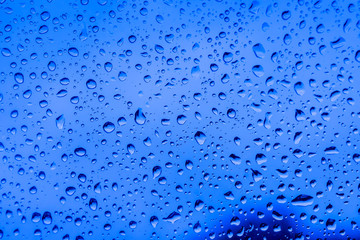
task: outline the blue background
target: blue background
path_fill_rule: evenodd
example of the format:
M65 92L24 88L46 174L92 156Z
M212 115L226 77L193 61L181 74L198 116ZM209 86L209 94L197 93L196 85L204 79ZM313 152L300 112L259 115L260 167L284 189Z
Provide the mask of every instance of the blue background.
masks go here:
M1 0L0 5L0 168L0 238L7 239L303 239L359 239L359 186L360 60L360 3L356 1L177 1L173 0L129 1L92 0L70 1L15 1ZM299 196L310 201L294 201Z

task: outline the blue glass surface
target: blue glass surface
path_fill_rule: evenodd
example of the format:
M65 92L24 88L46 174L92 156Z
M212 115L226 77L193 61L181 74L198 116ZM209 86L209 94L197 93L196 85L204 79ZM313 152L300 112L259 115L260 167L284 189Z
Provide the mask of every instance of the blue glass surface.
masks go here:
M240 1L234 0L151 0L147 1L77 0L0 0L0 239L60 239L64 240L119 239L247 239L360 239L359 223L360 219L359 136L360 112L360 2L341 0Z

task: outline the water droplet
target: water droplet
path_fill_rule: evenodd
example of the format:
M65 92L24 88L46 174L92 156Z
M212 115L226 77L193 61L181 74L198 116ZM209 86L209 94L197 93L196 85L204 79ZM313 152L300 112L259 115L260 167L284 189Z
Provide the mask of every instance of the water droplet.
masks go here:
M337 227L336 222L336 220L334 219L329 218L326 222L326 228L331 231L335 231L336 229L336 225Z
M194 226L193 229L195 233L200 233L202 229L201 230L201 225L198 221Z
M330 41L330 45L333 49L337 49L343 47L345 44L345 39L341 37L336 40L331 42Z
M202 200L196 200L194 207L196 211L200 211L204 208L205 204Z
M150 219L150 222L154 229L155 227L156 229L157 224L158 226L159 221L158 217L154 216L153 215Z
M253 46L253 51L256 57L262 59L265 57L265 50L262 44L258 43Z
M200 75L200 67L198 66L194 66L191 70L191 75L194 77L199 77Z
M79 54L79 52L77 48L73 47L71 48L69 48L68 51L69 55L73 57L77 57Z
M353 159L356 163L360 163L360 154L355 153L354 155L353 153Z
M131 221L129 222L129 226L131 229L135 229L137 226L137 222L135 221Z
M300 82L300 81L296 83L295 82L294 89L296 93L297 94L301 96L303 96L305 93L305 87L303 83L304 82Z
M127 74L125 72L121 71L120 71L118 75L118 79L121 81L125 81L127 78Z
M295 112L295 119L298 121L304 121L306 119L305 114L302 110L298 109L296 109Z
M257 155L256 153L255 161L258 162L256 163L260 165L265 163L267 162L267 158L264 154L260 153L258 153Z
M257 77L261 77L265 74L264 71L263 67L260 65L257 65L253 66L252 70L253 74Z
M177 118L177 123L180 125L186 124L184 123L187 121L187 117L184 115L179 115Z
M358 50L355 55L355 60L360 63L360 50Z
M103 128L103 129L106 133L110 133L114 131L115 129L115 125L111 122L107 121L109 122L104 123Z
M164 48L160 45L155 45L155 51L159 54L163 54L164 52Z
M164 19L162 15L157 15L156 17L156 21L160 24L162 24L164 21Z
M60 115L60 116L56 118L56 124L57 128L61 130L62 129L63 129L65 123L65 119L64 115Z
M135 122L140 125L141 125L145 124L146 120L146 116L144 114L142 110L142 108L139 108L135 113Z
M10 57L12 55L11 51L7 48L3 48L2 47L1 52L4 57Z
M43 217L42 215L42 220L43 224L48 225L50 225L52 222L52 217L50 212L44 212Z
M87 88L90 89L95 89L97 86L97 84L95 80L91 79L89 79L86 83Z
M337 100L341 95L341 92L336 90L337 91L333 91L330 95L330 100L333 102Z
M174 224L175 222L181 218L181 215L178 213L174 211L175 212L173 212L167 217L162 219L165 221L170 222Z
M126 125L127 122L125 118L124 117L120 117L117 121L117 122L119 126L123 126Z
M154 179L160 176L162 172L162 168L159 166L155 166L152 171L153 173L153 179Z
M233 53L229 52L225 52L223 55L223 61L226 63L228 63L232 61L233 59Z
M228 108L227 115L230 119L232 119L236 117L236 111L234 109L230 108L229 110Z
M263 175L257 170L251 169L252 171L252 176L255 182L258 182L262 180L263 179Z
M193 162L189 160L186 160L185 165L186 169L191 170L192 170L193 166Z
M77 148L74 150L75 155L80 156L78 157L82 157L85 156L86 152L86 149L81 147Z
M204 144L206 139L206 135L202 132L201 131L197 131L194 136L194 137L196 141L199 145L203 145Z
M234 154L230 154L230 155L229 157L231 162L235 165L240 165L241 163L241 158L238 156Z
M98 203L96 199L95 198L91 198L89 201L89 207L92 211L96 211L98 207Z
M55 71L56 69L56 63L54 61L50 61L48 64L48 69L51 71Z
M48 30L49 30L47 25L42 25L41 27L40 25L39 32L40 34L44 34L48 32Z
M66 190L66 194L69 196L71 196L75 194L76 190L76 188L74 187L67 187Z
M282 19L285 20L289 20L291 17L291 12L289 11L286 11L282 12Z
M113 67L112 63L108 62L107 61L104 65L104 68L106 72L111 72L113 68ZM120 77L119 78L120 80Z
M24 77L22 73L16 73L14 76L15 81L20 84L22 84L24 81Z
M291 204L295 206L308 206L312 205L314 200L313 201L313 197L309 196L310 195L301 194L299 195L291 201Z
M219 68L217 64L211 64L210 67L211 71L214 72L218 71Z

